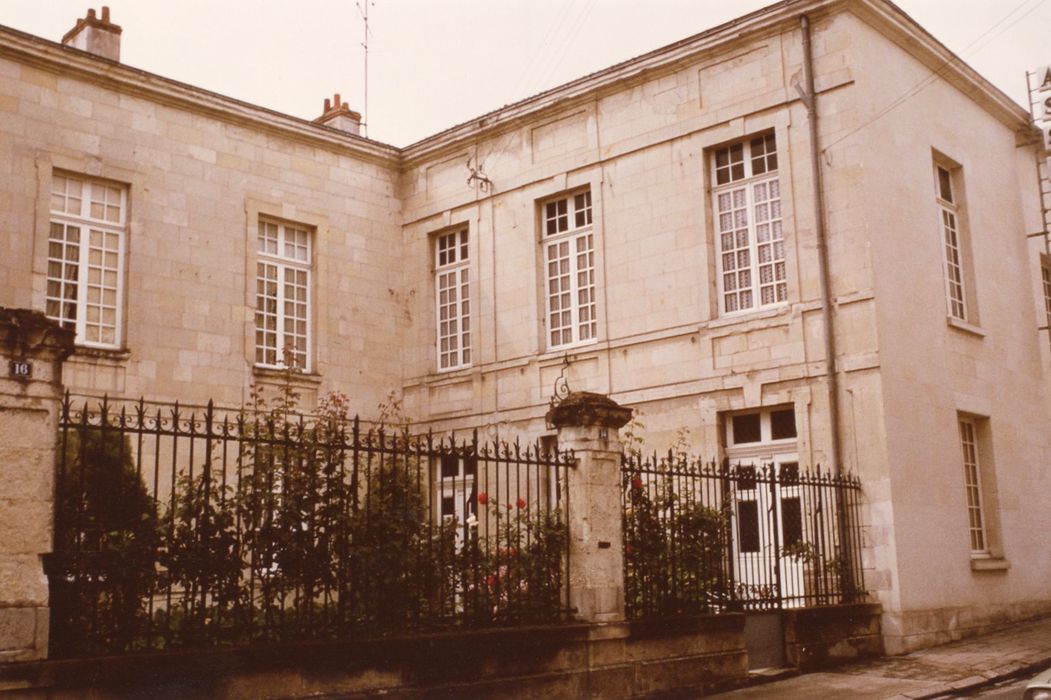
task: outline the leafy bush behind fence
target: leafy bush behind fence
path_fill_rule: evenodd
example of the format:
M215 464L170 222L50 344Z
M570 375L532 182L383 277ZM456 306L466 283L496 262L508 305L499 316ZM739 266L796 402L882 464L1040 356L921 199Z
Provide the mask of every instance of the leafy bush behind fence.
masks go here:
M647 456L632 450L622 459L622 493L625 552L625 599L628 618L641 619L732 610L762 610L850 603L864 595L861 554L860 483L854 476L801 472L796 464L708 462L689 458L682 452Z
M48 564L52 587L52 652L56 656L122 653L139 650L231 646L308 639L338 639L430 629L551 622L562 618L568 601L567 473L571 454L543 454L538 446L495 444L412 435L405 429L366 428L346 414L344 400L326 399L314 417L297 416L284 406L224 413L212 406L187 413L176 405L160 408L84 402L76 407L67 395L60 422L55 552Z

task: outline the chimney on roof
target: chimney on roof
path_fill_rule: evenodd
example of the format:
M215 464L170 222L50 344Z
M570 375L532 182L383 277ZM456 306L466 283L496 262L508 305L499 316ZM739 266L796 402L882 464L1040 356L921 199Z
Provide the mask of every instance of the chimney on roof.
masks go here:
M103 6L101 12L101 19L97 17L95 9L89 9L85 18L77 20L76 25L63 36L61 43L96 55L114 61L119 61L122 28L110 21L110 11L108 6Z
M322 115L314 120L314 122L356 135L360 135L361 119L361 114L350 109L349 105L341 102L340 94L336 93L333 100L326 98L324 102L324 110Z

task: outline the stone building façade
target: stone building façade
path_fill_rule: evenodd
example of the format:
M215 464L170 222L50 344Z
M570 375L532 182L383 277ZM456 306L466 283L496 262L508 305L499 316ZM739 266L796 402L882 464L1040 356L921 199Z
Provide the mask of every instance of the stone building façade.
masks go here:
M703 456L842 468L862 476L867 502L866 587L882 605L885 647L896 653L953 638L998 622L1050 611L1051 550L1039 533L1051 531L1051 517L1034 496L1048 489L1049 347L1040 274L1044 245L1037 167L1041 146L1026 113L885 0L799 0L781 3L397 149L357 135L357 116L338 100L313 124L119 64L119 31L106 14L81 20L62 45L0 27L0 231L7 253L0 261L0 306L39 309L75 329L79 348L66 362L64 382L74 393L237 405L254 385L278 384L286 348L303 370L296 380L308 405L327 391L344 391L365 416L394 389L413 418L443 431L479 428L501 437L549 435L543 419L556 377L641 411L649 447L666 448L683 426ZM933 71L939 77L891 111L883 109ZM806 97L809 36L816 100ZM827 239L827 294L822 277L822 239ZM826 360L830 336L836 360L831 375ZM816 143L807 107L817 109ZM815 172L823 179L816 205Z

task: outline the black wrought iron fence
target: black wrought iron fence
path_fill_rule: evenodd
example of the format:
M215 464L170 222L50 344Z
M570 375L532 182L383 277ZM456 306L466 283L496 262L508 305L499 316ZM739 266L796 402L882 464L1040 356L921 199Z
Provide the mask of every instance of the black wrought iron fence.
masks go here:
M629 618L638 619L693 613L820 606L856 601L864 594L861 557L860 514L861 485L854 476L801 472L796 462L741 464L703 462L669 454L665 456L625 455L622 463L626 606Z
M568 453L547 454L536 445L479 443L477 432L464 441L368 426L337 411L313 418L273 411L219 410L213 406L187 411L179 407L72 400L68 395L62 406L58 448L55 550L48 562L52 600L52 656L63 657L360 636L445 628L543 623L562 619L568 602Z

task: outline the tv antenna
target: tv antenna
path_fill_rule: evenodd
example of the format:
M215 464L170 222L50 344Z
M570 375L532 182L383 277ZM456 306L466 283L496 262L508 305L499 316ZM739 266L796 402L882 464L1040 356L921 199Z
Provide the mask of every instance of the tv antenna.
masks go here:
M362 123L363 135L367 137L368 121L368 63L369 39L371 32L369 25L369 7L375 5L374 0L360 0L355 3L364 22L364 40L361 44L364 50L364 102L362 111L363 115Z

